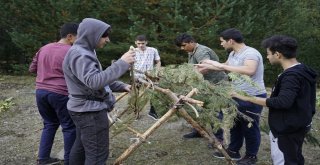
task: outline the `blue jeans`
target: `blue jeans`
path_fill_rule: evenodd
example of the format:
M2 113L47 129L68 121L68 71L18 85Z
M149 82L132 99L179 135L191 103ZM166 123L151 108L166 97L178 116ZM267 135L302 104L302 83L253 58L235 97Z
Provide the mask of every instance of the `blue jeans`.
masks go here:
M105 165L108 158L109 152L109 125L108 121L107 110L100 110L102 111L90 112L77 112L69 111L70 114L76 126L76 139L71 151L70 156L70 165Z
M75 139L76 135L76 129L74 124L68 112L67 107L68 96L63 95L48 91L47 90L37 89L36 92L36 100L39 112L43 120L44 127L42 132L39 149L38 157L40 160L47 159L51 156L50 155L56 132L61 124L64 141L64 148L65 152L64 159L65 164L68 164L70 151Z
M251 127L248 127L249 122L243 118L238 115L235 120L235 124L234 125L230 130L230 143L228 149L235 152L239 152L243 144L243 143L245 139L246 145L246 155L251 156L256 156L258 152L261 141L260 129L259 127L260 115L263 108L262 106L245 101L244 101L234 98L234 100L238 103L238 107L237 107L239 111L250 117L255 121L252 123ZM267 94L262 94L260 95L256 95L256 97L266 98Z

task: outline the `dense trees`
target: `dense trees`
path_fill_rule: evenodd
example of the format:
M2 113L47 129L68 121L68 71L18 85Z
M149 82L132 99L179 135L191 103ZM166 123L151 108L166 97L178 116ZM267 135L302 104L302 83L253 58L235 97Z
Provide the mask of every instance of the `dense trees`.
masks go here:
M105 48L98 52L105 66L109 64L111 59L118 59L134 42L134 38L137 34L144 33L148 35L150 41L150 45L158 48L164 64L181 63L186 61L186 55L174 46L173 41L176 35L183 32L191 33L199 42L212 48L217 52L222 60L226 59L225 51L219 46L218 33L226 28L235 27L243 31L248 45L255 47L265 54L265 50L261 49L260 44L263 38L276 34L286 34L297 38L300 45L300 60L312 66L318 71L320 70L320 61L318 55L320 51L319 43L320 39L320 0L288 0L284 1L278 0L237 0L190 1L174 0L97 0L93 1L85 0L62 0L58 1L48 0L43 1L35 0L24 1L18 0L2 0L0 4L1 15L0 20L0 59L2 72L15 71L22 73L23 69L27 66L39 47L44 44L56 40L59 27L62 23L69 21L79 22L86 17L91 17L103 20L112 25L111 43ZM275 76L274 68L268 65L266 60L266 82L270 83L269 77L272 81Z

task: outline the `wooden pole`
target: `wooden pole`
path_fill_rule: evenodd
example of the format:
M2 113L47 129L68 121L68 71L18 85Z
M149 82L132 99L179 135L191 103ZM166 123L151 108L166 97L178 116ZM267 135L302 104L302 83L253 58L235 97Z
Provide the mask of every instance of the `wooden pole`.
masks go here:
M129 155L137 149L152 133L164 123L174 114L178 111L179 111L180 115L189 123L204 137L209 140L209 144L210 143L216 148L224 155L226 160L230 165L234 165L234 163L226 152L222 145L215 137L211 137L207 131L203 128L182 108L178 110L178 106L177 105L181 103L183 98L188 97L189 98L194 95L197 91L196 89L192 89L185 97L183 97L178 98L175 93L174 93L168 89L164 89L157 86L153 86L154 89L160 92L164 93L169 96L174 103L175 103L173 107L167 111L168 112L164 115L146 131L141 135L140 133L139 140L135 141L127 150L126 149L120 157L118 157L114 163L114 165L120 165L123 161L129 157ZM137 80L146 85L147 85L151 84L141 79Z
M174 107L169 110L168 110L166 114L165 114L155 123L146 131L138 138L140 139L136 141L125 151L124 151L122 155L115 160L114 165L120 165L124 160L128 158L130 154L138 148L153 132L169 119L172 115L176 113L177 109L175 108L178 106L172 106ZM160 90L168 95L171 95L171 97L174 97L174 93L169 90L164 89L160 88L158 89ZM195 92L195 90L192 90L189 94L189 95L193 95ZM179 103L180 98L179 100L176 96L176 104Z

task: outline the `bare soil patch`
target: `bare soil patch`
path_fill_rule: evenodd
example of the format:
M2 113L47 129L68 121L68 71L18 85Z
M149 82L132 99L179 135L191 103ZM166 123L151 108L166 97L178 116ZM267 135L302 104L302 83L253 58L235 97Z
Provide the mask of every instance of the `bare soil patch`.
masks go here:
M13 97L14 106L8 110L0 113L0 164L7 165L31 165L36 163L37 153L42 126L42 121L37 109L35 102L34 85L34 77L24 76L0 76L0 100ZM190 127L188 123L181 118L175 117L163 125L141 146L123 163L127 165L212 165L210 164L223 165L227 163L222 159L217 159L212 156L213 150L208 148L206 139L200 138L187 140L182 138L182 135L190 131ZM116 136L110 135L110 156L107 163L111 165L129 146L132 142L132 138L136 138L134 134L130 132L124 132ZM271 165L269 141L268 135L262 131L262 143L259 152L257 165ZM306 161L305 165L316 165L320 164L320 148L306 143L303 150ZM147 109L141 114L141 118L133 123L132 127L141 132L143 132L152 125L155 121L147 116ZM51 155L56 156L62 150L63 142L60 128L57 133ZM116 104L118 109L122 109L126 107L126 98ZM317 134L317 138L320 139L319 134L316 130L319 130L319 120L314 120L314 130ZM265 123L267 115L264 112L261 123Z

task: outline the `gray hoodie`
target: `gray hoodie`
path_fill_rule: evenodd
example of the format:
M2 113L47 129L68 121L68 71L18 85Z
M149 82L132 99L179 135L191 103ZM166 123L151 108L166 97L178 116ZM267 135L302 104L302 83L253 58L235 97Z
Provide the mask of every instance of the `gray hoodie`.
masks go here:
M95 49L97 46L102 35L111 26L101 21L90 18L85 18L79 25L77 36L77 39L73 45L69 50L63 62L63 69L69 93L69 100L67 104L68 110L76 112L82 112L99 111L104 109L111 110L115 101L112 91L124 91L125 84L116 80L121 76L129 69L130 65L121 59L111 65L107 69L103 70L96 54ZM97 101L85 99L86 96L93 97L104 101ZM109 86L110 88L105 89L104 86ZM83 96L82 98L75 96Z

